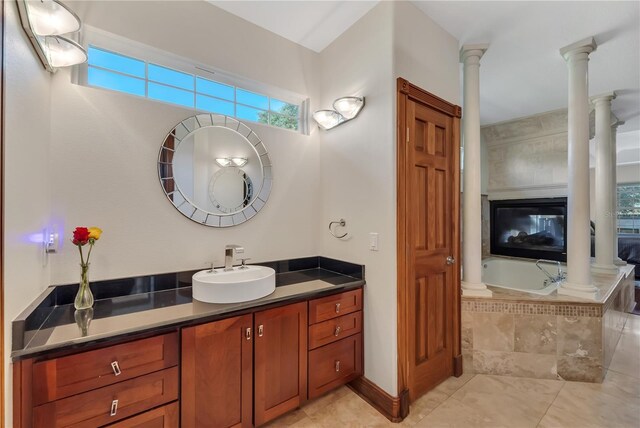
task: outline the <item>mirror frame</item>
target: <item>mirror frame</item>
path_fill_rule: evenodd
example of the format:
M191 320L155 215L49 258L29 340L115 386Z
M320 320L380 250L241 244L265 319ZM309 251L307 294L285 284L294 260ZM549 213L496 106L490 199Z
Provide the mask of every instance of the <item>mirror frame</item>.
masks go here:
M273 182L271 161L264 143L251 128L234 118L228 116L212 113L190 116L174 126L166 136L160 149L158 157L158 177L164 194L178 212L192 221L210 227L229 227L241 224L254 217L265 205L270 194ZM202 128L214 128L221 127L232 130L252 146L260 161L263 179L258 190L254 188L254 197L242 210L231 213L214 213L201 209L190 201L184 194L173 177L173 155L177 150L181 141L190 136L196 131Z

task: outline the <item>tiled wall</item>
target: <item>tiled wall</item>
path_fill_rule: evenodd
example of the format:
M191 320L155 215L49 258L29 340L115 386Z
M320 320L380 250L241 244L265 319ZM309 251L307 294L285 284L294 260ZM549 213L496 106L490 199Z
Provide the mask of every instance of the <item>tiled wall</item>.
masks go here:
M565 304L518 302L500 302L488 300L470 300L462 298L462 346L465 372L470 372L547 379L558 379L591 382L601 382L619 338L627 316L625 312L633 291L633 283L630 279L622 285L606 304Z
M566 194L567 172L567 110L558 110L482 127L481 132L483 140L488 149L488 192L491 199L500 199L561 196Z

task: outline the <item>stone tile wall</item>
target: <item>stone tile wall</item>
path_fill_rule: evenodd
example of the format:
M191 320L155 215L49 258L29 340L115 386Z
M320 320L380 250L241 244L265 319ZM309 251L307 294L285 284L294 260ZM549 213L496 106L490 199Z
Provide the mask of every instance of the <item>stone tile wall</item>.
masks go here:
M462 299L462 349L465 372L504 375L545 379L559 379L589 382L601 382L616 346L627 316L626 312L633 292L633 282L630 277L604 304L559 304L520 302L497 302L489 300L473 301Z

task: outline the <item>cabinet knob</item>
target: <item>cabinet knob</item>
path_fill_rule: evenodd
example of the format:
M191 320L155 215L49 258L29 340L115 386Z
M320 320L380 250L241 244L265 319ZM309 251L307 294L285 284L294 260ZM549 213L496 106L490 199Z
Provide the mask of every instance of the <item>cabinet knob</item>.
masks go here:
M341 304L340 303L336 303L335 308L335 313L339 313L340 312L340 308Z
M245 335L245 337L247 341L251 340L251 328L246 328Z
M258 336L261 337L263 336L263 329L264 331L263 325L259 325L258 328Z
M118 407L118 400L116 399L112 401L111 406L110 412L110 416L116 416Z
M341 331L341 327L340 326L336 326L334 332L334 336L337 337L338 337Z
M335 363L335 371L338 372L340 371L340 362L338 359Z
M120 370L118 361L115 361L111 363L111 365L112 369L115 376L119 376L121 373L121 368Z

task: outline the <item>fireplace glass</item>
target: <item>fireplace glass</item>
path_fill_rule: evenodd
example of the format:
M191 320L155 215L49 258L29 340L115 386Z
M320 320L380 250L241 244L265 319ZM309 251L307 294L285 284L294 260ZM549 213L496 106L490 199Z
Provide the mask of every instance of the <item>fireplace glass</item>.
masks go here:
M548 259L566 261L566 198L554 198L550 199L538 199L491 201L491 254L538 259Z

